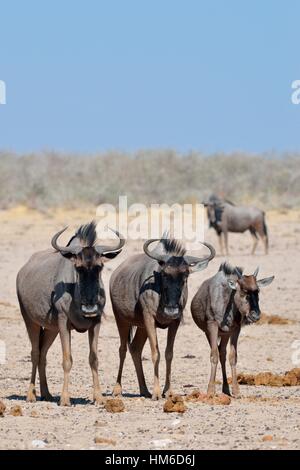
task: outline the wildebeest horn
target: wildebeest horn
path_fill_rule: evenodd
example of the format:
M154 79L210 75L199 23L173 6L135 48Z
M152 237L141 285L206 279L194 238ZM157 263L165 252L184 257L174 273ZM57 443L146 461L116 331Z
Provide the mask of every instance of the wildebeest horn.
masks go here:
M259 267L257 267L253 274L254 277L257 277L259 271Z
M165 262L168 260L169 256L165 254L159 253L153 253L153 250L152 252L148 250L149 245L157 241L160 241L160 239L150 239L146 241L143 246L143 249L146 255L153 259L157 260L158 261Z
M185 261L191 266L197 265L197 264L211 261L215 256L216 254L216 252L214 248L211 244L203 242L201 242L202 245L207 247L210 251L210 255L209 255L206 257L201 258L192 256L184 256Z
M236 268L234 269L236 270L234 270L239 279L243 278L242 277L242 275L240 271Z
M190 265L188 266L193 266L197 264L211 261L215 256L216 252L213 246L208 243L202 243L202 245L206 246L210 251L210 255L206 257L202 258L200 258L192 256L184 256L184 260ZM146 255L158 261L163 262L167 262L167 261L170 257L170 255L155 252L155 253L148 250L149 245L153 243L153 242L160 241L160 239L148 239L144 244L143 248Z
M83 246L77 245L62 247L57 244L57 241L61 234L66 231L68 227L66 227L54 235L51 241L51 244L53 248L57 251L63 253L61 254L66 254L68 253L77 255L82 249L82 247Z
M119 242L117 246L116 247L108 246L101 245L95 246L95 251L96 249L97 253L103 256L104 256L107 254L116 252L121 250L125 244L125 240L123 236L116 230L114 230L109 227L108 228L118 236L119 240Z

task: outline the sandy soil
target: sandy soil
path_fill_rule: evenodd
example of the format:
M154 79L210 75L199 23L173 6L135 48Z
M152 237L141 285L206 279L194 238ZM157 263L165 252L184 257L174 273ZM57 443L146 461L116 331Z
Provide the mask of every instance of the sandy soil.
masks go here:
M0 340L5 341L7 350L7 362L0 366L0 399L5 403L8 412L0 420L0 449L25 449L33 447L32 440L43 440L49 449L103 449L107 448L122 449L280 449L295 449L300 447L300 387L267 387L241 386L242 397L225 406L187 402L187 410L183 415L163 413L164 400L156 402L138 397L138 387L131 358L128 354L125 364L123 382L125 412L116 414L109 413L102 407L96 407L91 402L91 377L88 361L88 347L87 334L72 333L74 363L71 375L71 391L74 407L62 408L56 404L38 401L34 404L26 404L25 399L31 370L29 341L18 309L15 288L15 274L33 252L48 247L52 234L66 224L75 227L93 217L94 212L58 212L54 215L37 213L19 208L13 210L0 212L1 237L0 258ZM244 266L249 273L260 264L260 276L276 275L275 282L261 293L261 307L263 312L300 321L299 259L300 233L300 212L294 211L268 213L268 222L270 233L270 255L264 256L260 244L256 256L250 257L251 237L247 234L230 236L231 255L228 261ZM300 340L299 323L283 325L256 325L243 328L239 344L238 370L248 373L267 371L282 373L294 367L291 347L294 340ZM192 320L188 306L176 339L173 366L173 384L176 392L183 395L196 388L206 391L209 369L209 350L205 337ZM99 347L100 375L103 391L110 396L117 372L119 338L109 301L101 329ZM51 393L58 399L62 385L61 351L58 339L48 353L48 380ZM189 282L189 301L203 280L216 272L222 259L218 256L205 271L191 276ZM140 248L141 243L129 244L120 256L105 266L104 282L107 290L110 272L127 256ZM151 389L153 375L149 348L147 344L143 353L146 378ZM9 409L15 405L20 405L24 416L10 416ZM161 353L165 348L166 331L158 331ZM215 234L208 230L206 239L217 246ZM160 371L163 385L165 366L162 354ZM95 437L99 441L109 439L111 444L95 444ZM218 369L218 380L222 376Z

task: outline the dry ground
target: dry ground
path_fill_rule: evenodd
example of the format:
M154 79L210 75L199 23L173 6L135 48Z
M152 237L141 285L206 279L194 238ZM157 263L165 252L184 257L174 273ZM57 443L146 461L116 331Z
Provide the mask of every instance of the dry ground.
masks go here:
M96 448L135 449L153 448L188 449L280 449L295 449L300 447L300 387L275 388L242 386L241 391L243 398L232 402L229 406L214 406L187 402L188 411L182 415L163 413L163 401L153 402L139 397L137 383L130 355L126 359L123 382L125 413L112 414L91 403L91 376L88 363L88 343L86 334L73 333L73 365L71 390L74 406L62 409L55 403L38 402L27 405L25 398L31 369L29 341L18 309L15 288L16 273L34 251L46 248L53 233L68 223L71 228L91 219L95 213L57 211L55 215L35 213L18 207L13 210L0 212L1 239L0 266L0 340L5 341L7 350L7 362L0 366L0 397L8 409L14 405L21 405L24 416L17 417L6 414L0 421L0 449L32 449L32 441L38 439L45 441L48 449ZM264 312L300 321L299 259L300 235L300 212L294 211L268 213L268 222L270 233L270 254L264 257L260 244L256 257L250 257L251 236L247 234L230 236L231 255L228 261L244 266L249 273L259 264L261 277L276 274L275 282L261 293L261 307ZM256 325L243 328L239 344L238 370L250 373L265 371L281 373L296 366L292 361L292 342L300 339L299 323L283 325ZM194 388L206 389L209 370L209 351L204 334L194 325L188 306L184 321L178 332L173 363L173 381L175 392L182 394L189 393ZM110 395L117 372L119 338L109 301L100 334L99 350L101 383L105 393ZM60 343L57 339L48 356L48 378L51 393L57 398L62 388L62 375ZM217 257L204 272L192 275L189 281L189 301L203 280L216 272L222 257ZM128 244L120 256L106 265L104 279L107 290L110 273L129 254L141 248L141 243ZM148 344L144 351L144 367L150 390L152 383L152 367ZM166 331L159 331L160 352L165 348ZM208 231L206 240L216 244L215 233ZM113 444L95 444L95 436L100 440L111 439ZM165 364L161 359L161 377L163 382ZM272 436L272 440L262 440L267 435ZM253 401L245 397L257 397Z

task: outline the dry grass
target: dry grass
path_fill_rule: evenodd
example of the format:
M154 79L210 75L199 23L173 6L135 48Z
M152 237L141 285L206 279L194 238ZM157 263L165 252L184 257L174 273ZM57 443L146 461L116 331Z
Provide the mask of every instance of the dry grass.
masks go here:
M22 204L42 211L50 208L63 206L73 208L83 205L96 205L103 202L116 204L120 193L128 196L129 203L136 202L147 203L199 202L213 191L240 203L256 203L265 208L279 207L288 208L300 206L300 177L299 168L300 156L291 154L261 156L241 153L205 155L193 152L183 156L171 150L141 151L133 155L110 152L98 155L69 155L52 152L19 156L8 152L0 152L0 209Z

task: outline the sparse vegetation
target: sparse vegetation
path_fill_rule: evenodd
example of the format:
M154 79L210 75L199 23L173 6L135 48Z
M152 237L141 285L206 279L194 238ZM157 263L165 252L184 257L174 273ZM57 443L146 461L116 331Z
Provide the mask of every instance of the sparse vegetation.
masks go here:
M300 207L300 154L265 155L261 156L240 153L205 155L194 152L182 156L171 150L140 151L134 154L111 152L98 155L72 155L49 152L38 154L18 155L7 152L0 152L0 205L2 209L20 204L40 210L58 206L75 207L88 204L96 205L103 202L117 204L119 194L127 195L129 204L133 202L152 203L199 202L213 191L240 203L254 203L265 208L282 207Z

